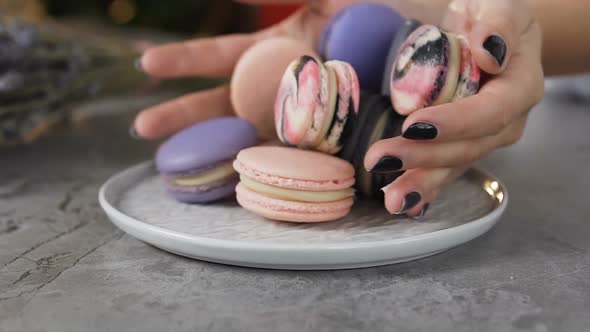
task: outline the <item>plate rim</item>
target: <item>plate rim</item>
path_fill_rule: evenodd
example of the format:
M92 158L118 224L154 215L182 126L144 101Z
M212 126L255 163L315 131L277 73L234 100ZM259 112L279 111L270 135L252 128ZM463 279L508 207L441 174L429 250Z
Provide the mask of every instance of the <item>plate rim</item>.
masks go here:
M218 249L268 251L285 251L302 253L306 252L331 251L342 251L388 247L393 247L402 245L419 244L433 239L448 238L466 231L470 228L483 229L476 236L470 235L469 239L458 242L450 246L441 246L439 250L448 249L475 239L488 231L497 223L507 207L509 200L509 195L505 184L498 178L489 172L477 167L471 167L468 171L474 171L497 182L504 196L501 202L490 212L478 218L457 226L418 235L387 240L334 243L302 243L288 244L276 242L260 242L253 240L234 240L218 239L183 233L147 223L126 214L119 210L106 198L106 192L113 184L132 173L138 172L140 168L145 168L144 172L153 165L153 161L145 161L127 168L111 176L101 187L98 195L99 203L112 222L120 228L119 222L134 228L141 228L159 236L164 236L172 240L188 241L212 249ZM158 246L144 237L136 234L129 234L139 239Z

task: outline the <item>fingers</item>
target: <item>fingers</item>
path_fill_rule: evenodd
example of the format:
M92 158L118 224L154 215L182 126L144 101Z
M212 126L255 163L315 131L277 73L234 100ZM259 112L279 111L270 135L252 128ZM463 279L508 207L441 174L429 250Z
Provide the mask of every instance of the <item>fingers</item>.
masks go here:
M411 217L423 215L428 207L434 200L442 188L448 183L463 173L467 169L466 165L455 169L447 168L427 169L423 168L407 171L393 182L382 189L385 195L385 208L392 214L405 214Z
M544 83L540 49L541 37L539 28L536 24L531 26L529 31L523 36L519 50L513 57L506 71L486 83L476 95L454 101L454 102L421 109L408 116L402 128L405 137L412 139L428 139L439 142L468 140L500 133L508 125L525 114L542 99L544 92Z
M524 76L518 84L505 81L501 82L489 81L490 86L482 90L479 94L450 103L427 108L415 112L406 119L402 128L404 137L414 140L428 140L438 142L449 142L469 140L498 134L514 121L530 110L539 100L531 94L532 91L543 90L534 83L526 83ZM522 85L518 88L512 86L515 85Z
M223 36L212 38L205 38L184 42L174 43L148 49L140 59L141 68L147 73L156 77L165 78L192 76L217 77L230 75L241 54L258 40L271 34L272 30L254 34L239 34Z
M139 136L148 139L157 139L170 135L198 122L213 118L232 114L232 108L230 103L228 86L222 86L222 87L186 95L173 100L147 109L138 114L134 122L134 127Z
M474 140L467 140L441 143L414 141L398 137L379 141L372 145L365 155L365 168L374 172L390 172L420 168L437 168L454 167L458 165L469 164L482 158L495 148L512 144L519 140L523 133L527 117L523 117L512 123L499 134L494 136L489 136Z
M481 69L490 74L497 74L503 71L518 46L520 37L533 20L525 1L519 0L497 0L493 1L481 0L455 0L450 3L444 22L447 28L466 35L468 38L473 56Z

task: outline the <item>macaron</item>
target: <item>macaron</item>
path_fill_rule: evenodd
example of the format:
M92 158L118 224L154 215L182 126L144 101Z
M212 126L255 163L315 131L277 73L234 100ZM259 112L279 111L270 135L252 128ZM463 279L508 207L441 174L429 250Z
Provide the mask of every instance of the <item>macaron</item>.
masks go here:
M340 60L351 64L358 74L361 86L364 90L379 91L382 83L383 72L385 67L387 55L392 41L399 27L403 24L405 19L392 8L386 5L374 3L348 5L335 14L325 25L321 35L318 52L326 60Z
M407 115L416 110L426 107L450 102L456 98L458 87L461 91L458 97L463 97L467 94L476 93L479 86L479 69L471 57L469 48L465 40L454 34L444 31L433 25L422 25L412 32L401 46L391 73L390 85L391 101L397 112ZM465 81L459 85L460 80Z
M341 150L343 143L346 139L346 128L349 121L357 116L358 110L360 89L358 79L355 71L350 64L334 60L323 63L315 57L305 55L296 59L287 67L279 86L274 108L276 132L280 140L287 145L299 147L305 149L313 149L332 154L336 153Z
M157 169L163 178L169 194L176 200L186 203L205 203L214 201L234 194L239 177L233 168L233 162L237 154L243 149L253 146L258 143L257 132L254 126L248 122L236 117L222 117L198 123L175 134L162 144L158 149L155 160Z
M470 96L475 94L478 92L481 75L480 69L472 55L468 42L463 36L457 36L461 49L461 61L459 73L459 77L456 90L454 94L453 100Z
M340 219L349 213L354 203L354 189L351 188L355 182L353 166L346 161L324 153L287 147L267 146L259 146L246 149L239 153L233 165L240 175L240 182L236 188L238 203L244 208L254 213L269 219L293 222L322 222Z
M352 163L355 170L356 179L355 187L362 196L371 197L382 197L382 193L381 188L395 180L403 172L391 173L372 173L366 170L364 166L364 159L367 151L378 140L400 136L402 127L405 117L395 112L388 97L373 93L363 92L360 99L359 116L352 126L351 133L342 150L337 156Z
M257 128L260 138L264 140L275 139L276 135L273 118L273 106L279 84L283 74L294 58L307 54L315 57L319 57L311 47L300 41L286 37L275 37L258 42L244 52L234 69L230 83L230 97L232 106L239 117L250 122Z
M381 90L381 94L388 96L390 95L390 81L394 64L398 54L401 46L412 32L422 25L422 22L412 19L408 19L401 25L397 31L395 36L391 44L387 57L385 68L383 75Z

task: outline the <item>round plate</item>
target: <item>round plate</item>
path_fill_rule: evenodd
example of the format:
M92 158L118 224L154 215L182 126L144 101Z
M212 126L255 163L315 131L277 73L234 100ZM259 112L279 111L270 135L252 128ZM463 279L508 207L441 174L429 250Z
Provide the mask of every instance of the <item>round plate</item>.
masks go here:
M508 196L504 186L496 179L476 169L472 169L447 188L430 208L427 215L420 221L389 215L380 202L368 201L358 201L350 215L338 221L315 224L298 224L268 220L244 210L232 199L208 205L189 205L176 202L166 194L163 181L156 172L152 163L148 162L135 166L114 176L103 185L99 194L100 204L114 224L129 234L152 245L180 255L213 262L252 267L306 270L356 268L383 265L409 261L435 254L471 240L486 232L497 222L507 206Z

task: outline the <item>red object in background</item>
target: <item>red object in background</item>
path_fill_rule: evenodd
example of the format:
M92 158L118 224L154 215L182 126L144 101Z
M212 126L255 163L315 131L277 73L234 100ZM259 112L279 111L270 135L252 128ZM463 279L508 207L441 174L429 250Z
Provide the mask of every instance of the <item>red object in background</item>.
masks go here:
M302 5L263 5L258 7L257 12L256 24L259 29L265 28L277 23L281 21L290 15L298 9Z

